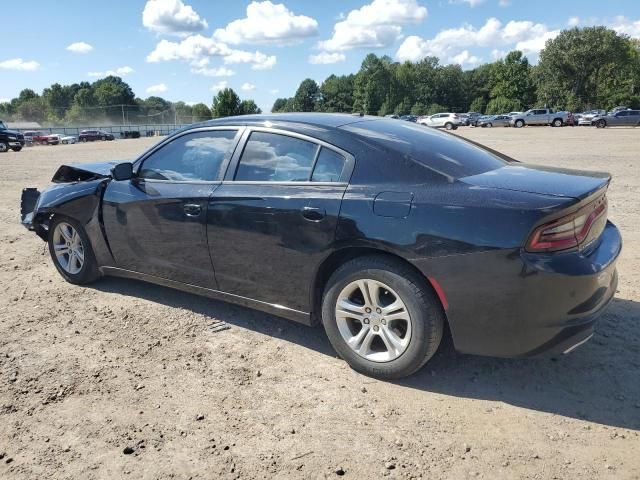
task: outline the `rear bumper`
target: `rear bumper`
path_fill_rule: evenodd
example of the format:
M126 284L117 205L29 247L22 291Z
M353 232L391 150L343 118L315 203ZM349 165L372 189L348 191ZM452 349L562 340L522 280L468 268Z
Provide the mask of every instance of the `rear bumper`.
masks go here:
M517 249L492 251L446 258L422 270L437 279L450 306L446 312L456 350L464 353L501 357L533 357L567 352L591 336L597 318L604 312L614 296L618 282L616 263L622 244L619 230L609 222L596 244L582 251L551 254L533 254Z

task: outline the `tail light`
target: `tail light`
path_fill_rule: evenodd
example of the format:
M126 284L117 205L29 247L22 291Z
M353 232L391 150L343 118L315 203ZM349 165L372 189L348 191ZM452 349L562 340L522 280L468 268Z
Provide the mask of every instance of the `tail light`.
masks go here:
M576 212L538 227L531 236L527 244L527 250L534 252L548 252L568 249L576 247L588 238L596 223L600 231L594 232L599 236L606 222L607 204L606 195L598 199L590 203Z

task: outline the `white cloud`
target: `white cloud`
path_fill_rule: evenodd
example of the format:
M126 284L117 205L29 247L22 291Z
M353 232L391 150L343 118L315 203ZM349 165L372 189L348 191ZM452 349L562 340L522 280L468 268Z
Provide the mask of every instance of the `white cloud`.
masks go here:
M146 93L151 94L157 94L167 92L168 88L165 83L161 83L159 84L150 86L146 89Z
M313 18L302 15L296 15L283 4L275 4L268 0L263 2L254 1L247 6L246 13L246 18L235 20L228 24L225 28L215 30L214 37L219 40L231 44L264 44L283 45L296 43L308 37L318 35L318 22Z
M232 64L245 63L252 64L252 69L257 70L265 70L273 68L276 63L276 56L268 56L258 51L254 52L250 52L239 50L232 50L230 54L225 56L224 59L225 64Z
M1 98L0 99L0 103L8 103L12 100L8 98L3 98L5 97Z
M491 52L491 55L494 60L497 60L503 58L509 53L504 50L497 49L493 49Z
M498 3L499 6L502 7L507 7L511 6L511 0L499 0Z
M228 82L224 80L222 81L220 81L213 85L210 90L213 92L217 92L226 88L227 88L228 84Z
M272 89L270 91L269 89L269 93L272 95L275 95L279 93L279 89Z
M255 90L256 86L253 84L246 82L241 86L241 90L246 91L251 91Z
M478 57L470 54L468 50L465 50L460 53L448 59L449 63L461 65L462 67L467 66L475 66L483 61Z
M628 35L633 38L640 39L640 20L634 21L630 20L623 16L618 16L615 20L611 25L611 28L620 34L624 34Z
M132 73L136 70L128 66L124 66L118 68L114 70L109 70L102 72L98 71L90 72L89 71L87 75L90 77L99 77L116 76L123 77Z
M144 8L142 16L143 24L147 29L161 34L186 35L204 30L208 27L206 20L202 19L192 7L184 4L181 0L148 0Z
M75 42L66 47L66 51L67 50L74 53L85 54L90 52L93 50L93 46L85 42Z
M417 0L375 0L359 9L350 11L345 19L335 24L332 38L318 43L318 49L329 51L341 51L356 48L382 48L387 47L400 37L402 33L402 25L419 23L426 18L428 13L426 7L418 5Z
M308 62L311 64L332 64L345 61L347 57L341 53L334 53L322 52L316 55L310 55L308 58Z
M235 75L235 72L232 70L222 66L218 68L198 67L191 68L191 72L197 74L209 77L226 77Z
M571 27L574 27L579 25L581 21L579 17L575 16L573 16L569 18L567 22L567 25Z
M485 2L483 1L485 0L449 0L450 5L451 4L456 4L464 3L468 4L471 8L473 8Z
M151 53L146 58L147 62L155 63L166 61L180 60L189 61L198 68L202 68L208 64L208 57L216 56L223 57L226 64L248 63L252 64L252 68L257 70L270 69L276 64L276 57L266 55L258 51L252 52L231 49L225 43L198 34L190 36L179 42L174 42L164 39L159 42Z
M40 65L37 61L26 61L21 58L15 58L0 62L0 69L12 70L21 71L34 71L39 69Z
M461 27L442 30L433 38L426 40L420 37L412 36L407 37L396 52L396 57L401 61L417 61L427 56L436 56L442 59L451 59L460 54L468 48L485 47L496 49L507 46L521 50L526 54L536 54L543 48L546 41L558 35L559 30L549 31L545 25L528 21L509 21L505 26L497 18L490 18L479 28L466 24Z

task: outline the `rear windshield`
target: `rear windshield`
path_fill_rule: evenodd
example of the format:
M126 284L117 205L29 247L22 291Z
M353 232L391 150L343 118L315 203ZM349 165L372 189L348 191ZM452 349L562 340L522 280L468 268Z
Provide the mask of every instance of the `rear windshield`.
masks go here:
M480 174L503 167L507 162L485 149L458 138L454 135L438 131L430 127L401 121L381 119L377 120L352 123L341 127L343 129L365 137L370 141L384 145L384 146L412 159L422 165L452 181L465 177Z

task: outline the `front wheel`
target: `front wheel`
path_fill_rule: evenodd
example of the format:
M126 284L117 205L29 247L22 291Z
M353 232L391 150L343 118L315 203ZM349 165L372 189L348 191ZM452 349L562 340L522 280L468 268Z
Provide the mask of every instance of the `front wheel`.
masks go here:
M8 144L4 142L0 142L0 153L6 152L10 149L9 148Z
M50 254L57 270L66 281L75 284L88 284L98 279L100 275L93 251L90 242L82 225L78 222L72 219L64 217L56 217L50 227L48 242Z
M524 125L524 121L522 120L517 120L514 125L517 128L522 128Z
M442 338L444 322L444 313L436 295L427 285L425 279L409 267L390 258L374 256L358 258L348 262L336 270L329 280L323 297L322 321L329 340L336 351L353 369L366 375L384 379L396 379L412 374L423 366L435 353Z
M493 127L492 123L487 123L486 126L487 128L491 128Z
M445 123L445 129L448 130L454 129L453 128L453 124L449 122Z
M605 128L606 126L606 121L604 120L600 120L596 122L596 127L599 128Z
M11 149L15 152L20 152L22 149L22 147L12 147Z

